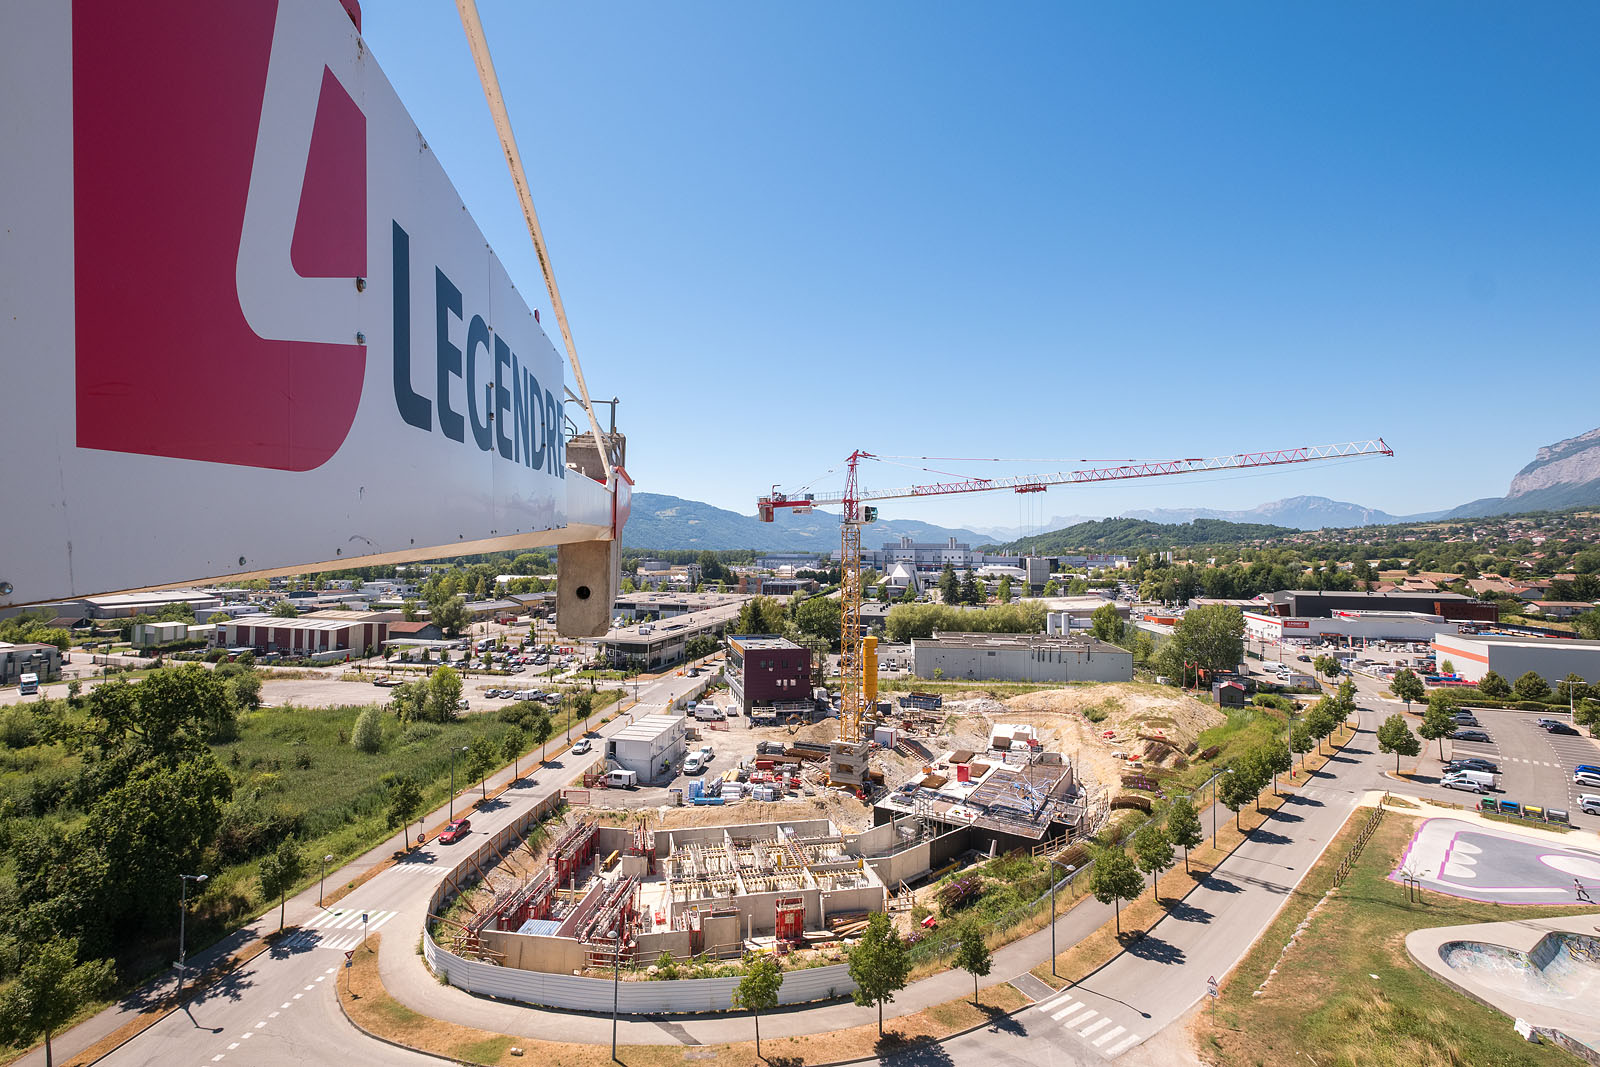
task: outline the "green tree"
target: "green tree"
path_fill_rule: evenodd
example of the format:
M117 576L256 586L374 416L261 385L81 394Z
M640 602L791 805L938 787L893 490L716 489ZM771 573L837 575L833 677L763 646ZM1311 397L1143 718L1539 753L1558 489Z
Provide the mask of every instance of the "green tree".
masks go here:
M1411 732L1402 714L1396 713L1391 715L1381 724L1376 733L1380 751L1387 753L1392 752L1396 754L1396 774L1400 769L1400 756L1416 756L1420 751L1420 740Z
M1001 579L998 585L997 596L998 601L1003 604L1011 602L1012 594L1012 585L1010 575L1004 575Z
M1041 595L1047 598L1056 597L1060 595L1060 587L1058 582L1052 578L1046 582Z
M1294 724L1290 732L1290 746L1293 751L1301 755L1302 770L1305 763L1305 754L1309 752L1315 743L1310 731L1305 721L1301 721Z
M959 602L960 584L955 574L953 565L947 562L942 569L938 584L942 602L946 604L955 604Z
M883 1037L882 1020L883 1005L893 1000L895 993L905 987L912 965L906 946L892 926L887 913L875 912L869 916L866 931L848 953L847 971L857 988L852 992L852 1001L859 1006L877 1005L879 1036Z
M425 717L430 721L444 723L455 719L459 710L458 705L462 691L462 685L458 671L447 665L440 665L428 679L425 709Z
M420 620L421 614L417 601L412 598L405 598L402 603L402 612L403 620L409 622L415 622Z
M959 590L959 602L965 604L978 604L980 600L980 591L974 574L969 565L964 573Z
M1166 826L1167 834L1173 844L1184 848L1185 873L1189 873L1189 851L1203 842L1204 836L1198 813L1190 797L1186 796L1178 796L1171 801L1166 814Z
M1424 712L1422 721L1418 728L1418 732L1423 739L1437 740L1439 748L1439 758L1443 760L1442 740L1452 735L1456 726L1447 707L1441 703L1430 702Z
M1425 699L1426 689L1420 678L1408 668L1402 668L1393 678L1389 687L1390 692L1395 696L1405 702L1408 711L1410 703Z
M1282 739L1276 739L1263 743L1255 752L1262 767L1269 773L1274 794L1277 795L1277 775L1291 771L1293 758L1290 745Z
M1313 662L1313 667L1316 672L1330 679L1338 677L1343 669L1335 657L1324 654L1316 657Z
M500 755L502 760L510 759L514 765L513 782L520 780L520 758L527 746L527 735L521 730L513 727L504 734L501 742Z
M398 776L390 775L386 782L389 795L389 805L386 817L389 828L403 827L406 847L409 851L409 821L419 813L423 803L422 793L416 782L408 776Z
M1448 676L1452 676L1456 673L1454 664L1451 660L1445 659L1439 665L1440 672L1444 675Z
M1134 861L1120 848L1113 846L1096 849L1090 885L1091 891L1101 904L1114 903L1117 934L1121 936L1120 919L1120 902L1135 900L1142 891L1142 876Z
M1102 641L1120 645L1126 632L1126 625L1115 605L1109 602L1095 609L1091 616L1091 635Z
M553 723L549 712L541 705L534 705L533 713L528 723L529 735L533 744L541 746L540 764L544 764L546 757L546 745L553 732Z
M1161 872L1172 866L1175 860L1173 843L1164 825L1156 820L1143 825L1134 835L1132 843L1135 861L1140 870L1151 877L1153 898L1159 903L1158 879Z
M359 713L352 729L351 738L351 745L359 751L368 754L375 754L381 749L382 733L381 709L375 705L369 705Z
M838 602L827 597L817 596L801 601L796 607L794 613L794 624L802 632L825 640L830 648L838 648L841 636L841 614Z
M966 971L973 976L974 988L974 1006L978 1003L978 980L988 975L992 968L992 958L986 940L982 924L976 921L969 921L962 928L954 961L955 966Z
M706 549L699 554L697 561L703 578L708 581L715 581L725 579L728 573L722 562L715 553Z
M471 620L464 597L458 595L446 598L430 608L431 613L430 618L432 622L439 626L447 636L456 636L463 632L470 624Z
M258 880L263 896L268 899L275 895L280 896L280 933L284 926L287 891L294 886L305 873L304 857L292 838L285 838L274 852L263 858L258 868Z
M16 979L0 993L0 1041L17 1046L25 1046L41 1035L44 1041L46 1067L53 1067L52 1037L84 1007L111 989L115 976L112 961L99 959L79 964L77 940L57 937L40 943L25 952Z
M1574 672L1570 672L1555 686L1554 697L1575 707L1577 701L1585 699L1592 695L1592 688L1582 676Z
M1337 729L1340 719L1325 697L1312 705L1305 716L1304 723L1311 736L1316 739L1318 752L1322 752L1322 742Z
M468 781L472 777L480 777L480 795L486 800L486 776L495 769L498 761L498 754L493 742L487 734L479 734L471 743L465 756L465 770Z
M1242 826L1239 822L1239 814L1244 806L1248 804L1259 795L1264 783L1254 778L1254 769L1247 760L1241 760L1230 768L1231 773L1224 774L1217 784L1217 796L1224 805L1235 814L1237 828L1242 830Z
M389 708L403 724L426 720L428 716L428 687L425 681L402 683L391 688Z
M1512 689L1509 683L1499 674L1492 670L1488 670L1479 681L1477 687L1479 691L1483 696L1495 699L1505 699L1511 695Z
M1133 661L1136 665L1143 666L1147 664L1155 653L1154 639L1146 631L1140 630L1135 632L1132 644Z
M272 617L293 618L298 616L299 612L292 602L286 599L278 602L274 607L271 613Z
M488 581L486 576L479 576L474 589L474 600L481 601L488 599L490 592Z
M1535 701L1540 701L1549 696L1551 692L1550 687L1543 677L1536 672L1530 670L1522 675L1513 683L1512 688L1515 695L1522 700Z
M1207 671L1233 670L1243 659L1243 619L1240 609L1225 605L1206 605L1188 610L1174 628L1172 636L1157 655L1165 673L1180 677L1185 663L1195 664Z
M783 981L783 970L773 958L763 953L751 953L746 955L744 962L744 973L733 992L732 1001L734 1006L752 1012L755 1026L756 1056L761 1059L760 1048L759 1017L763 1011L771 1011L777 1006L780 991Z

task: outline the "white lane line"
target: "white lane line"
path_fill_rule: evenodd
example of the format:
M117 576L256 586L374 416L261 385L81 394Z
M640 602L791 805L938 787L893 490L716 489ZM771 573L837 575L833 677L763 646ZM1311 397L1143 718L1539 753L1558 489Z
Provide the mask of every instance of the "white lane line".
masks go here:
M1108 1057L1113 1057L1117 1055L1140 1040L1140 1036L1136 1033L1131 1033L1128 1037L1109 1048L1104 1050L1104 1054Z
M309 991L314 989L314 985L308 985L304 987L304 991Z
M291 1006L290 1002L285 1002L280 1005L280 1010L289 1008Z
M1090 1009L1084 1013L1068 1019L1063 1022L1063 1026L1070 1029L1075 1028L1081 1024L1085 1023L1099 1014L1096 1010Z
M219 1062L225 1057L225 1053L221 1054L218 1054L212 1057L212 1062Z
M1108 1017L1101 1017L1099 1020L1078 1031L1080 1036L1086 1038L1103 1027L1110 1025L1111 1021Z
M333 967L328 967L325 973L328 974L333 974L337 968Z
M256 1023L254 1028L259 1029L263 1028L266 1024L264 1020Z
M319 983L325 980L326 976L327 975L317 976L318 977L314 980ZM306 988L311 988L310 986Z
M1065 1005L1052 1015L1052 1021L1059 1021L1063 1016L1083 1009L1086 1006L1069 998Z
M303 993L296 993L293 997L294 1001L303 998ZM310 989L314 987L311 986L307 986L306 989Z
M1048 998L1043 1002L1036 1005L1036 1010L1043 1012L1049 1012L1058 1006L1063 1003L1071 1002L1072 998L1070 993L1063 992Z
M279 1011L275 1011L268 1014L270 1015L268 1017L270 1020L279 1016L281 1012Z
M254 1036L254 1032L250 1031L245 1033L241 1036L243 1040L247 1040Z
M389 912L385 917L375 922L370 925L369 932L374 931L388 921L396 916L398 912Z
M228 1050L233 1050L239 1047L239 1042L233 1042L228 1045Z
M1091 1043L1097 1048L1103 1046L1109 1041L1126 1032L1124 1027L1117 1026L1098 1037Z

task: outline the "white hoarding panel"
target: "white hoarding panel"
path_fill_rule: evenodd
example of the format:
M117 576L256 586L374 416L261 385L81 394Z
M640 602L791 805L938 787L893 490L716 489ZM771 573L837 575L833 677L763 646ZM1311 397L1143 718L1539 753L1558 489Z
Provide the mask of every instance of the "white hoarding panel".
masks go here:
M566 469L561 422L563 364L361 39L352 12L337 0L80 1L0 7L0 209L0 404L0 582L0 606L205 578L612 537L616 515L608 490Z

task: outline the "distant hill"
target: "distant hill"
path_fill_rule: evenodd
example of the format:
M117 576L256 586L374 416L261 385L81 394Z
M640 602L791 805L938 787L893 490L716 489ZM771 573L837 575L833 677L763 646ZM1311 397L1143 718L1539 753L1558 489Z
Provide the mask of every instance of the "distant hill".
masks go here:
M751 549L766 551L836 551L839 546L839 514L819 510L804 516L780 513L773 523L762 523L755 515L745 515L699 502L662 494L636 493L623 537L624 547L656 550ZM873 548L907 535L920 542L943 542L952 537L964 543L979 544L991 539L967 529L951 529L914 520L884 520L863 529L863 546Z
M1228 510L1204 508L1183 508L1136 510L1124 512L1122 517L1166 523L1188 523L1198 518L1217 519L1239 523L1263 523L1306 530L1392 524L1405 518L1420 520L1421 516L1396 517L1380 510L1318 496L1299 496L1267 503L1245 510Z
M1600 505L1600 427L1580 435L1539 449L1534 459L1514 477L1506 496L1475 500L1443 514L1443 518L1477 517Z
M1205 518L1182 524L1167 524L1132 518L1114 518L1082 523L1052 532L1016 541L1002 547L1009 552L1043 555L1069 554L1080 551L1101 552L1129 552L1206 544L1217 544L1259 540L1293 534L1300 531L1289 527L1265 524L1241 523Z

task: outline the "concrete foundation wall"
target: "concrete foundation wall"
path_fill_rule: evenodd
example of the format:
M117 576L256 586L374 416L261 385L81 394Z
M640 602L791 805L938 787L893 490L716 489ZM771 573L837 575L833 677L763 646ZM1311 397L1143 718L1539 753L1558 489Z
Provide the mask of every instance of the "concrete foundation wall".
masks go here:
M1132 653L1123 651L1049 651L1037 653L1026 649L995 649L952 647L919 641L914 643L916 677L932 678L937 669L945 679L959 679L1058 682L1076 681L1126 682L1132 680Z

